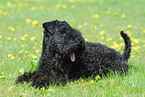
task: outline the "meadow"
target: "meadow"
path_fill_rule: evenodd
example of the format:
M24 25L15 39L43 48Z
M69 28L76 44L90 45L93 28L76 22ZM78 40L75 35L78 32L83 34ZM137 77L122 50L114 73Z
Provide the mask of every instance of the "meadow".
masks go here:
M144 0L0 0L0 97L34 97L38 96L42 97L46 96L55 97L112 97L116 96L123 97L144 97L145 95L145 62L144 64L145 56L145 6L144 8L145 2ZM131 56L129 60L129 64L130 68L127 74L128 75L111 74L107 77L103 76L101 79L98 75L94 80L90 77L87 79L83 79L77 80L73 82L68 83L64 86L60 85L51 85L47 88L37 89L33 87L26 83L16 85L15 81L18 76L22 74L26 71L32 71L37 69L42 46L43 32L42 24L46 21L51 21L56 19L60 20L64 20L68 22L73 27L81 31L85 41L96 42L102 43L123 53L124 45L123 39L121 38L120 33L121 30L125 31L130 37L132 42L132 51Z

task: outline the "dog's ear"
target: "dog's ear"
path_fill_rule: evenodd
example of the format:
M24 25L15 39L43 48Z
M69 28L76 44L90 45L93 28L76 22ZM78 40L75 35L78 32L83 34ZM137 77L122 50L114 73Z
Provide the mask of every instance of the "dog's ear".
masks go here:
M43 27L45 31L52 35L54 34L55 30L55 28L57 20L49 22L47 22L43 23Z

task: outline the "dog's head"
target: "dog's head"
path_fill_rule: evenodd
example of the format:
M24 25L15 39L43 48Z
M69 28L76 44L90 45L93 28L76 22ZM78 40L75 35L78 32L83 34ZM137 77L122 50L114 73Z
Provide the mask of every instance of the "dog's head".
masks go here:
M62 21L54 20L56 21L47 22L43 24L44 32L44 38L47 37L49 37L48 41L47 39L47 44L49 48L48 48L49 50L55 58L59 60L63 60L73 62L75 62L80 55L81 57L81 55L85 48L85 42L80 32L72 28L67 22L63 21Z

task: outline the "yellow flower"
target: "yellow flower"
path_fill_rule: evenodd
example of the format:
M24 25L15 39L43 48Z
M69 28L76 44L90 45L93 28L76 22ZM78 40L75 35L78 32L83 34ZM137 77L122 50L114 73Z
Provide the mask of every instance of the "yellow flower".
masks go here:
M34 5L31 9L32 10L34 11L35 9Z
M138 46L137 47L133 47L133 51L134 50L138 52L140 51L138 50L142 47Z
M70 6L73 8L76 8L76 6L74 5Z
M28 37L28 34L23 35L26 37Z
M33 20L35 21L32 21L32 25L37 25L39 22L37 20Z
M124 43L120 43L120 47L122 47L123 46L124 48Z
M29 54L28 57L33 56L33 54Z
M6 16L8 15L8 12L5 12L3 13L5 17Z
M111 40L109 38L105 40L107 41L107 42Z
M23 50L22 50L20 51L19 52L19 53L23 53Z
M85 37L85 41L88 41L87 37L86 39Z
M68 0L72 3L76 1L74 0Z
M93 84L94 82L94 80L91 80L90 83Z
M17 40L17 38L13 38L13 40Z
M27 49L26 51L25 49L25 53L28 53Z
M101 35L103 35L105 32L106 31L102 31L98 33Z
M31 37L30 40L33 41L35 40L35 37Z
M33 54L32 58L35 59L38 57L34 55Z
M132 25L129 25L126 27L131 28L132 28Z
M0 76L0 78L5 78L5 76Z
M11 40L11 38L9 37L6 39Z
M10 90L16 86L10 86L8 90Z
M21 47L24 47L24 45L21 45Z
M8 57L12 58L10 59L15 59L15 57L13 55L9 54L8 53Z
M13 57L12 55L11 59L15 59L14 55Z
M13 55L9 54L8 53L8 57L11 57Z
M131 55L131 57L134 57L134 55Z
M107 11L106 14L110 14L110 11Z
M32 21L30 19L26 19L26 23L28 24Z
M85 79L81 79L81 82L85 81L83 80Z
M113 12L114 15L117 15L117 12Z
M25 40L25 37L21 37L21 40Z
M35 51L37 52L36 53L40 52L39 51L39 49Z
M138 43L140 42L140 39L132 39L133 42Z
M100 27L104 27L104 25L102 24L100 24Z
M98 75L97 76L100 80L101 77Z
M4 36L0 35L0 39L1 38Z
M96 14L92 17L94 18L98 18L101 17L97 14Z
M62 5L62 8L67 8L67 6L66 5Z
M1 45L0 45L1 48L3 46Z
M48 96L50 96L50 94L45 95Z
M82 25L78 25L78 28L82 28Z
M12 6L11 2L7 2L7 6L10 7Z
M84 25L85 26L89 25L85 22Z
M123 14L122 13L121 18L125 18L126 16L127 15Z
M101 37L102 40L104 40L104 37Z
M115 48L119 48L119 46L116 41L113 41L113 45Z
M99 27L95 26L94 25L94 29L97 29Z

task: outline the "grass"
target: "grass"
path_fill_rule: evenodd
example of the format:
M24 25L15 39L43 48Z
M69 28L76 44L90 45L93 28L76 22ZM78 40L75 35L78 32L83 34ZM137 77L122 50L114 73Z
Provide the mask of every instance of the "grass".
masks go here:
M40 96L73 97L82 97L86 96L90 97L111 96L130 96L145 97L145 74L145 66L144 62L145 58L145 22L145 7L144 9L145 1L143 0L80 0L7 0L1 0L0 3L0 96L4 97L8 96L9 97L13 96L15 97L19 96L30 97ZM18 85L18 86L14 84L17 77L25 71L33 70L37 68L38 61L41 54L42 37L43 31L41 24L45 21L50 21L56 19L61 20L65 20L75 28L79 29L82 33L86 41L94 42L98 42L102 43L119 51L122 53L124 46L123 41L120 37L119 32L123 30L131 37L133 48L129 62L130 68L128 74L125 76L121 76L117 74L110 75L109 77L104 77L100 79L95 80L91 78L85 80L81 79L74 82L68 83L64 86L60 86L52 85L47 89L43 89L39 90L32 87L26 83Z

